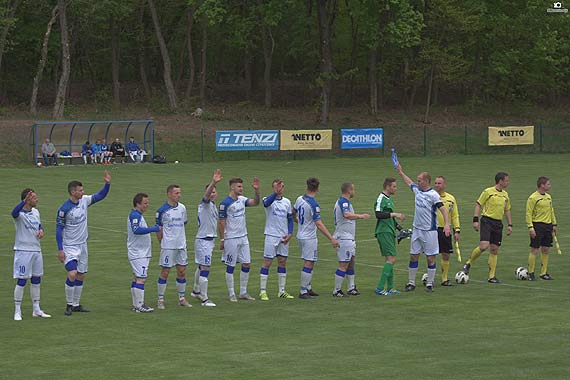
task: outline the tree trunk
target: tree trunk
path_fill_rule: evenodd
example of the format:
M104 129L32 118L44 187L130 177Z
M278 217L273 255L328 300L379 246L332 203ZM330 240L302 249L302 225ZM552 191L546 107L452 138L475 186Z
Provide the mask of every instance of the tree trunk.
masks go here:
M175 110L177 107L177 101L175 89L172 81L171 68L171 64L167 46L166 45L164 38L162 34L156 10L154 3L154 0L148 0L149 10L150 10L157 38L159 45L163 62L163 76L167 93L169 100L169 105L171 110Z
M110 17L111 49L112 67L113 97L113 108L115 111L120 110L121 103L120 102L120 85L119 76L120 64L119 51L118 30L116 26L115 18L112 14Z
M6 13L6 17L7 21L5 25L0 34L0 73L2 69L3 56L6 45L8 33L13 25L11 21L14 17L16 11L22 0L14 0L14 3L8 5L8 9Z
M274 51L275 45L275 41L273 37L271 29L267 26L263 19L260 20L261 30L262 42L264 61L264 85L265 89L264 104L266 108L271 108L272 104L271 74L272 63L272 59ZM258 0L258 5L261 6L263 2L262 0Z
M378 113L378 95L377 74L378 48L371 48L369 56L369 72L368 76L369 94L370 92L369 101L369 105L370 113L374 115Z
M202 35L201 58L201 63L200 82L200 86L199 90L200 94L200 103L202 108L205 108L206 98L206 80L207 58L207 20L205 17L202 23Z
M51 32L53 25L56 21L57 17L58 6L56 5L52 11L52 15L47 25L46 33L45 33L42 46L41 55L40 62L39 60L36 76L34 77L32 93L30 103L30 111L33 116L37 113L37 98L39 87L47 59L48 48L49 40Z
M434 64L432 63L428 82L427 101L426 105L426 109L424 117L424 123L429 123L429 117L431 102L432 89L434 76Z
M196 68L192 44L192 31L194 23L194 15L198 6L199 5L194 4L188 8L187 15L187 28L186 32L187 36L188 63L189 63L190 74L185 94L185 98L188 100L190 99L192 91L194 85Z
M359 29L358 24L355 18L351 14L350 18L351 22L351 51L350 66L350 70L355 70L357 65L357 61L359 45L358 40L359 33ZM355 81L356 73L352 73L350 76L348 86L348 100L347 104L350 108L353 105L355 89ZM348 0L346 0L347 8L349 5Z
M144 4L146 0L141 0L140 8L138 18L138 34L137 38L138 46L138 59L139 71L145 94L145 97L148 103L150 103L152 96L151 89L148 80L146 72L146 66L145 64L146 60L144 48L145 35L144 30L144 11L145 7Z
M71 65L70 48L66 16L66 7L65 0L58 0L58 5L62 51L62 68L54 105L52 116L55 119L60 119L63 117L64 113L67 90L69 83Z
M317 14L320 40L321 62L321 70L320 77L322 90L321 93L321 102L320 123L327 126L331 107L331 98L333 74L332 49L331 44L331 31L336 14L337 0L317 0Z
M181 47L179 52L178 63L178 71L175 82L175 90L178 95L180 93L179 92L182 80L183 74L184 76L185 67L184 63L186 51L185 46L187 45L187 41L186 40L187 36L186 34L185 39L185 40Z

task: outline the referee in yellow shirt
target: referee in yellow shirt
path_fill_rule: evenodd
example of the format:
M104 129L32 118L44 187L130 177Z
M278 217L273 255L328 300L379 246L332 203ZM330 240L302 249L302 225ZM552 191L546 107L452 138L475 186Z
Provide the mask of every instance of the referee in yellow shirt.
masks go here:
M437 213L438 233L439 251L441 255L442 279L441 286L453 286L452 282L448 279L448 275L450 264L450 254L453 253L453 248L451 235L446 237L443 231L444 219L442 214L438 209ZM434 188L438 193L445 207L448 211L452 226L453 226L455 240L459 243L460 237L460 227L458 205L454 196L446 191L446 179L442 176L437 176L434 184Z
M471 256L463 268L464 273L468 273L472 263L490 246L490 252L488 261L489 267L489 272L488 283L498 283L500 282L495 275L499 247L502 241L502 233L503 227L502 220L505 215L508 224L507 235L512 233L511 205L508 193L504 189L508 187L509 181L508 173L500 172L495 175L495 186L485 189L481 194L476 203L474 213L473 222L473 226L475 230L480 232L480 241L479 246L472 251ZM479 224L479 217L481 213L481 218Z
M528 264L529 280L534 281L535 277L534 273L537 253L541 248L541 269L540 278L544 280L553 280L552 276L547 272L549 255L549 247L552 247L553 237L553 233L557 231L556 219L552 203L552 199L549 193L551 186L550 181L548 177L540 176L537 181L537 190L528 197L526 208L526 224L529 229L531 253L529 255Z

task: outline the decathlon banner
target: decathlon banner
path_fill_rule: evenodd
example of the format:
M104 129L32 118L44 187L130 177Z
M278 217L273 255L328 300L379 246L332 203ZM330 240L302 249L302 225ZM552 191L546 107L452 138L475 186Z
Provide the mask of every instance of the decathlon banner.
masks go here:
M510 126L506 127L488 127L488 146L509 145L530 145L534 144L534 126Z
M383 148L383 128L371 128L369 129L341 129L341 149L349 149L372 148Z
M279 130L226 130L224 131L216 131L216 151L237 151L260 150L279 150Z
M332 150L332 130L280 130L281 142L281 150Z

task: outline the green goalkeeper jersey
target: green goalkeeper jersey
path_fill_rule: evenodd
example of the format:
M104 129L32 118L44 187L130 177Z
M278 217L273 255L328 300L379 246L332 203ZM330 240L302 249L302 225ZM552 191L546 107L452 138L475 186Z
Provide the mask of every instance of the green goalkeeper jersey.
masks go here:
M388 218L384 219L377 219L377 222L375 230L375 234L383 233L387 233L396 234L396 223L395 218ZM389 213L394 212L394 205L392 199L388 196L382 192L378 197L375 203L375 211Z

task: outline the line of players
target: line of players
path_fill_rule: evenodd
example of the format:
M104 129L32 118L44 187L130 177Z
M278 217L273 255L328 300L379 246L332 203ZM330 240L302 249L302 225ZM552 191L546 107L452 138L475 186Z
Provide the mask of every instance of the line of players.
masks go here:
M266 215L264 253L264 261L260 270L260 300L268 301L267 280L274 257L278 262L278 297L288 299L294 297L286 291L286 265L289 243L293 233L293 221L298 223L297 238L303 261L299 298L306 299L319 296L311 287L312 272L318 257L317 229L337 248L339 266L335 273L334 296L359 295L354 279L355 245L355 220L371 218L369 214L356 214L350 201L356 192L352 183L343 183L340 196L334 206L335 232L331 234L320 218L320 208L315 198L319 188L318 178L308 178L306 193L298 198L293 206L283 195L284 182L278 178L272 182L273 193L262 199ZM219 236L222 259L226 266L226 281L230 301L255 300L247 292L251 259L244 208L260 205L260 180L253 179L254 198L243 197L243 180L235 177L230 180L230 193L217 207L215 203L218 194L216 186L222 179L221 170L216 170L204 193L198 209L198 230L195 241L195 261L197 265L191 296L200 300L204 307L216 306L208 297L208 280L215 240ZM139 312L153 312L144 302L144 288L151 256L151 233L155 232L161 244L160 264L161 270L158 281L158 309L165 309L164 295L170 270L176 266L176 287L179 306L191 307L186 298L186 268L188 264L185 229L188 220L185 206L180 202L181 192L179 185L170 185L167 189L167 201L157 212L155 225L149 228L143 216L149 205L148 194L140 193L135 195L127 226L127 249L134 276L131 286L133 310ZM420 173L415 184L398 165L397 171L416 196L407 292L414 290L419 254L426 254L428 261L427 291L432 292L436 269L435 256L442 252L442 286L451 286L448 276L449 260L452 249L450 223L454 228L455 240L459 241L460 232L458 206L454 197L446 191L446 182L443 176L436 177L435 190L430 187L431 176L425 172ZM97 194L84 195L82 183L75 181L68 183L69 198L58 210L56 228L58 257L68 271L65 286L66 303L65 316L77 312L89 312L80 303L84 279L88 270L87 229L87 208L104 199L110 190L111 175L105 171L105 185ZM16 227L14 277L17 281L14 292L15 308L14 320L22 320L21 304L27 279L31 282L30 292L33 306L33 317L50 318L40 307L40 285L43 268L40 241L44 234L36 204L39 198L32 188L22 190L21 201L12 212ZM473 263L489 246L489 283L500 282L495 276L498 251L502 238L502 219L505 214L508 224L507 235L512 232L509 197L505 189L509 182L508 174L501 172L495 176L495 186L484 190L476 203L473 227L480 232L481 239L464 268L467 273ZM539 176L536 191L528 198L526 220L531 240L529 263L530 280L534 280L534 269L537 253L541 249L542 279L552 280L547 271L548 249L552 244L552 233L556 231L556 221L550 195L550 180ZM387 178L375 205L377 222L375 233L382 253L386 261L375 293L386 296L400 294L393 286L393 269L396 253L395 242L398 223L406 218L403 214L395 212L391 197L397 192L396 179ZM239 298L235 295L233 273L238 262L241 266ZM347 281L347 295L341 290L345 277Z

